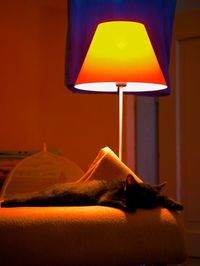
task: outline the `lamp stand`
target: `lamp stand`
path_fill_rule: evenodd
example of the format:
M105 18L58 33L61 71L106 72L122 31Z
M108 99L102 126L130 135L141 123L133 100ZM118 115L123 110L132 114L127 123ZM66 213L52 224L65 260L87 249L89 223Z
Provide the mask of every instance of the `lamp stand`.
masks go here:
M126 83L124 82L118 82L117 84L116 82L117 89L118 87L119 97L119 159L122 160L122 149L123 133L123 89L126 85Z

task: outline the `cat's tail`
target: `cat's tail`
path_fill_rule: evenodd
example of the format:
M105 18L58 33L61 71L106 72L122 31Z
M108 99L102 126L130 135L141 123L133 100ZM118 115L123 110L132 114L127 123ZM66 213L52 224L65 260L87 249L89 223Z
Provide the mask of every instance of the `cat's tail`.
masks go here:
M25 202L23 200L19 201L21 200L16 200L12 199L14 200L6 200L2 202L1 203L1 207L20 207L25 206Z
M39 206L40 200L41 202L41 206L43 202L39 199L36 197L25 198L21 197L22 198L14 198L5 200L1 203L1 207L30 207Z

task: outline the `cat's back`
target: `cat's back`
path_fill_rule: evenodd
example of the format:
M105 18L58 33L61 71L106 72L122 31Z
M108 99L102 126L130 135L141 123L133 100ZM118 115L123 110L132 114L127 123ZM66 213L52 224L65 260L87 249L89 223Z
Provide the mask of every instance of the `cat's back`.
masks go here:
M70 183L58 184L54 186L47 189L46 193L51 193L55 194L60 193L71 193L78 194L96 195L101 193L105 193L108 191L116 190L120 190L123 185L123 183L122 181L114 180L108 180L110 181L102 180L94 180L83 183Z

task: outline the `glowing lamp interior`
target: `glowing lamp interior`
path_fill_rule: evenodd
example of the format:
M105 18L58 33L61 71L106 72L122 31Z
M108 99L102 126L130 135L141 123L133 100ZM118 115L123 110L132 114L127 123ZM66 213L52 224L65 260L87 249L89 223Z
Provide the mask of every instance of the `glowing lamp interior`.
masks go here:
M89 48L74 87L81 90L109 92L118 91L117 84L122 82L126 84L123 88L123 92L134 92L157 91L167 88L166 82L158 62L144 25L136 22L122 21L113 21L99 24L97 28Z

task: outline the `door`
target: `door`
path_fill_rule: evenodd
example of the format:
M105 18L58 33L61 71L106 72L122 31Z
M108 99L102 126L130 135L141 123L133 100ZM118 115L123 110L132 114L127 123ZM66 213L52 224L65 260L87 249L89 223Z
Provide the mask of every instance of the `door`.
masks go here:
M166 193L182 202L184 206L183 216L186 229L186 239L188 248L189 256L200 258L200 10L183 12L178 13L175 19L170 71L172 86L172 93L169 97L159 99L159 174L161 181L167 180L168 186Z

